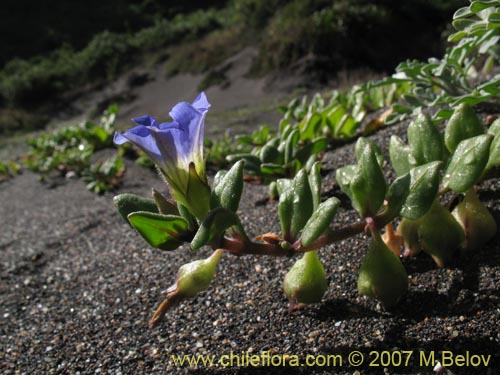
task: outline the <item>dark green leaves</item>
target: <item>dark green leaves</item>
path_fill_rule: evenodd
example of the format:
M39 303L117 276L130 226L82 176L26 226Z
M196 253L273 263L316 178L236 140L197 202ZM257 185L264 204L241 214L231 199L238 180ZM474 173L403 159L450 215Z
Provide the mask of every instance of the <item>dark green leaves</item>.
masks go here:
M164 250L174 250L182 244L185 239L189 236L188 223L181 217L172 215L168 215L146 212L135 212L128 215L128 219L131 224L151 246Z
M375 149L371 143L367 143L364 147L359 159L355 172L349 184L349 189L351 193L353 207L364 217L375 215L381 206L384 200L386 192L386 182L380 166L377 159Z
M244 161L241 160L236 163L233 166L229 171L222 176L219 176L217 183L212 192L211 203L211 207L214 208L221 206L229 209L235 212L237 211L243 188L243 173Z
M464 140L460 142L455 151L447 168L442 181L444 187L451 189L457 192L465 192L471 188L477 181L480 177L484 170L488 161L491 142L493 137L488 134Z
M426 114L421 113L417 117L408 127L408 141L413 159L409 162L415 166L422 165L434 161L443 160L445 156L444 143L441 135L438 129Z
M114 197L113 201L123 219L130 224L128 219L128 215L133 212L142 211L154 213L158 213L158 207L153 199L144 198L140 196L132 194L121 194Z
M411 177L409 173L397 178L389 187L386 200L388 201L388 206L385 215L391 218L398 216L403 205L407 199L409 192L410 187Z
M410 150L409 146L405 145L402 140L398 137L393 135L390 140L389 153L392 166L399 177L407 173L411 168L409 160L410 154Z
M283 193L280 197L279 206L279 213L282 229L282 233L287 241L292 242L297 239L299 233L307 222L313 211L313 198L307 173L302 168L293 180L292 185L287 189Z
M302 246L308 246L312 244L317 238L323 234L328 227L332 221L340 202L337 198L333 197L321 203L315 211L307 222L303 230L301 237L301 242Z
M451 152L454 152L458 145L461 141L484 133L484 128L478 117L469 105L463 103L456 108L447 125L445 131L444 138L447 149Z
M485 170L489 170L492 168L500 165L500 119L498 119L489 127L488 133L493 135L494 137L490 147L490 153L487 165Z
M410 191L401 211L401 216L414 220L420 217L426 213L430 207L438 191L439 183L439 172L442 162L432 162L415 168L410 171L411 180L410 185Z
M248 240L238 217L235 212L227 208L219 207L209 212L203 221L191 242L191 247L195 250L200 248L209 242L214 241L219 242L227 229L234 227L236 231L244 240Z

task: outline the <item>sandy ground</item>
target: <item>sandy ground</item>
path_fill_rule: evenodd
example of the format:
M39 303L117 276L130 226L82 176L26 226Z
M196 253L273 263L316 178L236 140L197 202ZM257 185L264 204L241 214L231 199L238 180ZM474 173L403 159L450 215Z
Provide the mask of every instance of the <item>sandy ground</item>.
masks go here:
M434 364L421 367L419 350L440 357L442 351L492 356L488 367L455 367L447 374L497 374L500 370L500 234L479 251L459 260L452 267L437 270L430 258L423 255L404 262L410 276L410 291L392 312L381 311L376 302L360 296L356 289L357 271L368 244L363 234L322 249L320 254L328 276L329 289L321 303L290 314L281 287L283 278L294 259L224 256L211 288L173 310L157 329L147 329L148 321L181 264L208 254L206 249L196 253L185 247L169 253L152 249L120 219L112 204L112 194L97 196L87 191L81 181L69 180L52 190L41 185L34 174L26 173L0 185L0 369L1 374L335 374L353 374L357 369L362 374L431 374ZM217 356L246 352L297 355L303 362L307 355L340 354L344 360L335 367L208 367L191 368L174 366L171 355L209 354ZM251 236L279 229L276 203L257 204L267 197L267 187L246 184L240 210L243 224ZM324 163L325 177L324 196L341 195L334 183L334 169L353 161L353 147L351 143L327 154ZM130 165L121 191L148 195L152 186L165 191L155 173ZM391 351L408 350L413 352L407 367L368 367L368 360L376 357L370 351ZM500 223L500 180L490 180L480 186L480 195ZM391 133L405 133L406 124L379 131L373 138L386 147ZM356 220L356 213L345 204L336 216L336 224ZM347 364L348 353L360 350L367 358L360 368Z

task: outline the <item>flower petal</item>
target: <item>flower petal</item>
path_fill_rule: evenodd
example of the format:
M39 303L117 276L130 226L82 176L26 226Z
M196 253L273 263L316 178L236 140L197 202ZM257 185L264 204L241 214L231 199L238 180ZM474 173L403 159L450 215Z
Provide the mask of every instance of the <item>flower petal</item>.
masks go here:
M192 104L194 108L203 113L204 112L208 111L208 110L211 106L211 105L208 101L206 96L204 92L201 92L193 102Z
M170 180L169 182L174 184L176 188L184 192L187 188L189 160L190 153L181 147L184 130L173 127L164 129L151 128L151 134L155 141L163 160L162 161L161 168Z
M156 119L153 116L146 115L131 119L135 122L140 125L147 126L158 127L158 123Z
M122 144L129 141L138 147L154 160L155 163L162 165L162 157L160 151L157 146L155 140L151 134L150 128L140 125L123 133L115 132L114 139L114 143L118 145Z

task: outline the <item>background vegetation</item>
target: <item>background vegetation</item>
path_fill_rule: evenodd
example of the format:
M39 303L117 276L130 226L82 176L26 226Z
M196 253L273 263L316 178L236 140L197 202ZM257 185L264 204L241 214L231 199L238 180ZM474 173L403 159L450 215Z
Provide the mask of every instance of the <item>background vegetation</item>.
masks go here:
M2 7L0 66L0 132L43 126L54 106L62 105L60 95L114 79L123 71L135 65L165 63L165 74L184 72L206 73L207 77L203 84L208 85L218 73L212 70L220 62L246 45L256 45L260 53L251 70L252 74L262 75L274 70L297 66L307 73L314 73L314 79L325 80L343 68L366 66L378 70L391 70L400 61L407 58L420 58L442 54L445 43L442 36L453 11L467 2L462 0L415 0L404 2L392 0L338 0L334 1L316 0L255 0L160 2L145 0L114 0L103 2L92 0L82 3L55 1L45 4L7 0Z

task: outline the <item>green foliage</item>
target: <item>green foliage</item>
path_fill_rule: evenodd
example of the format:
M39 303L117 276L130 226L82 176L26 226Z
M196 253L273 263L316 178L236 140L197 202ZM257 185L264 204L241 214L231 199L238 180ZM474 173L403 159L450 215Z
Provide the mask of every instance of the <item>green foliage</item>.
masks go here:
M10 160L5 162L0 161L0 182L6 181L7 180L21 173L22 169L22 166L15 161Z
M454 43L446 52L442 59L431 58L426 62L414 60L408 60L398 65L393 76L378 82L368 82L363 88L379 87L390 84L410 84L410 92L403 96L404 101L393 106L395 112L389 121L398 121L404 118L416 108L425 107L444 107L434 116L438 121L449 117L452 112L449 108L454 107L462 103L473 105L496 98L500 93L500 76L496 75L482 82L476 79L477 73L476 65L483 59L487 59L482 70L488 72L500 57L500 49L498 45L500 38L500 22L499 24L500 5L499 1L471 1L470 6L459 9L455 14L453 24L457 32L449 36L449 41Z
M120 184L125 169L122 157L115 157L102 162L91 163L93 153L102 149L112 147L115 117L118 110L117 106L110 106L97 124L91 121L84 121L78 125L57 129L52 133L42 135L29 141L30 150L25 158L25 164L27 168L40 174L42 181L57 176L65 176L72 174L78 177L83 177L89 190L98 193L112 190Z
M121 34L105 31L95 35L85 48L79 51L66 47L56 49L53 53L25 60L19 59L10 60L0 72L0 98L10 105L38 104L50 97L81 84L85 84L98 80L108 80L114 78L135 60L142 59L141 55L150 51L188 40L219 27L223 24L224 14L214 10L194 12L188 15L181 14L168 21L164 20L158 21L154 25L133 34Z
M108 159L103 162L101 161L91 164L90 167L82 172L83 179L87 184L87 189L98 194L113 190L121 184L121 180L125 171L125 168L123 160L119 155Z

